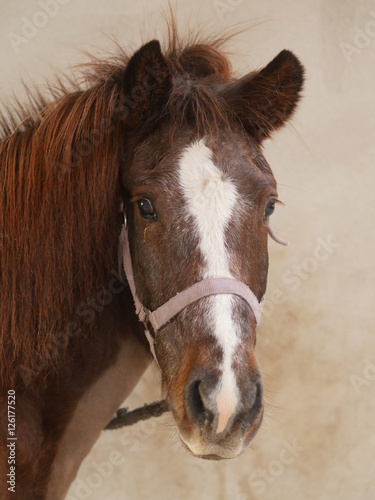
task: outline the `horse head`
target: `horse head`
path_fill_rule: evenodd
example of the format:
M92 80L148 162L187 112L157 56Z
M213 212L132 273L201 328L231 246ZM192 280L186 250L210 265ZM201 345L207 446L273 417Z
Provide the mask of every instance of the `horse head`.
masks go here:
M151 311L191 286L204 280L223 278L236 280L246 285L260 303L266 291L268 264L267 242L269 219L278 200L277 187L273 174L262 153L262 142L286 122L295 109L303 83L303 67L290 51L283 51L263 69L236 79L231 74L229 64L220 51L211 46L197 45L179 53L163 54L158 41L152 41L142 47L130 60L124 73L122 102L126 104L126 136L122 169L123 200L136 289L140 301ZM257 314L247 301L233 293L220 293L203 297L188 304L155 333L155 353L161 370L163 386L181 438L188 450L197 457L216 459L236 457L250 444L261 424L264 408L262 379L255 357Z

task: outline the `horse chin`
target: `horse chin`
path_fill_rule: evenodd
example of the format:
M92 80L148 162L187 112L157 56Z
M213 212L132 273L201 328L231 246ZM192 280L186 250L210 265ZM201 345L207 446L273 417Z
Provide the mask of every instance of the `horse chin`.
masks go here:
M235 446L223 446L219 444L215 443L208 443L204 442L200 439L194 440L184 438L180 432L179 435L184 448L193 456L196 458L199 458L207 460L216 460L216 461L232 459L243 453L247 446L241 442Z

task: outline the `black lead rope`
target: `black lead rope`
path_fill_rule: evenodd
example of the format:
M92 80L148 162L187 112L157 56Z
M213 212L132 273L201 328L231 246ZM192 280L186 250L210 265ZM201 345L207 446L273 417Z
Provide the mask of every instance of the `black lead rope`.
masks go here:
M140 421L148 419L154 417L158 417L169 411L170 411L169 406L166 400L162 400L150 404L146 404L142 407L128 412L128 408L121 408L117 410L116 415L109 423L104 430L118 429L123 427L132 425Z

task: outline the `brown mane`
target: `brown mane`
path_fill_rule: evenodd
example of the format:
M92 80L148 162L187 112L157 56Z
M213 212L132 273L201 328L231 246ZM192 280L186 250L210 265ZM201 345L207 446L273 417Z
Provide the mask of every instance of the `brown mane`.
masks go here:
M19 106L8 119L2 118L0 125L3 131L0 147L0 183L2 191L0 198L0 254L1 264L0 287L0 357L7 360L0 373L1 381L8 388L17 382L17 370L32 368L36 357L43 361L42 376L62 363L67 345L60 345L70 321L79 321L81 338L91 330L77 315L77 306L107 286L111 270L117 270L116 256L118 231L116 219L119 200L119 167L122 161L125 120L115 112L122 89L123 76L130 56L120 50L117 56L104 61L96 59L89 67L80 85L72 85L69 89L61 83L54 92L56 100L49 103L38 93L31 99L32 105L24 111ZM175 79L180 81L175 85L168 104L169 117L176 117L176 125L182 120L194 119L205 128L210 128L216 119L230 122L229 113L205 81L212 78L219 83L231 79L230 63L218 49L224 40L204 42L197 39L192 43L182 44L173 30L165 55ZM51 348L57 336L60 340L59 349ZM201 79L199 85L191 84L197 77Z

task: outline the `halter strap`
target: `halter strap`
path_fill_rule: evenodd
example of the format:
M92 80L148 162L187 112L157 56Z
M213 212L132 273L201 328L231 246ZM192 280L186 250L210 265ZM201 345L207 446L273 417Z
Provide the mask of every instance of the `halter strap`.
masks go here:
M155 339L157 331L161 328L189 305L205 297L220 294L232 294L240 297L245 300L254 314L257 325L260 321L263 299L260 303L257 298L250 288L242 282L233 278L209 278L196 283L178 293L154 311L152 311L144 306L138 296L136 290L132 261L130 251L127 227L126 216L124 213L124 224L121 231L119 249L119 269L123 265L125 273L134 302L136 313L139 319L144 325L145 331L145 335L149 343L151 352L158 365L158 362L155 350ZM288 244L282 240L269 228L269 234L276 241L281 244Z

